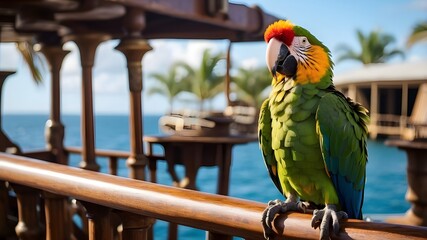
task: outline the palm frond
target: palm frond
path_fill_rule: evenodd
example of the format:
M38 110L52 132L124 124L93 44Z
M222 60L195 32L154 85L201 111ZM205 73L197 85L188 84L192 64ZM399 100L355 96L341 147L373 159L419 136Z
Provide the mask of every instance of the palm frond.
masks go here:
M28 66L31 74L33 78L37 84L41 83L43 80L42 73L41 75L40 67L43 67L43 62L40 57L34 50L32 45L28 42L18 42L17 44L17 48L21 54L24 60Z
M409 48L413 46L415 44L421 42L426 42L427 40L427 21L419 23L415 26L406 43L406 46Z
M380 32L382 31L376 30L372 31L365 35L361 30L357 30L356 35L360 47L360 51L356 51L346 45L341 45L339 49L340 53L337 59L337 63L346 60L355 60L360 62L364 64L377 63L381 63L386 61L392 57L396 55L400 55L404 58L404 52L398 49L388 50L391 45L395 42L395 38L391 35Z

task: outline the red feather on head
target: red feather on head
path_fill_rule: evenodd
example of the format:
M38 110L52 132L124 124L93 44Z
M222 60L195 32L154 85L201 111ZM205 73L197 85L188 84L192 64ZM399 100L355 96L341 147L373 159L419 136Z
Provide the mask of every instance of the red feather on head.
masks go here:
M294 24L292 23L288 20L284 21L285 20L280 20L271 24L266 30L264 34L264 39L267 43L271 40L269 39L275 38L289 46L290 46L292 42L295 35L293 28Z

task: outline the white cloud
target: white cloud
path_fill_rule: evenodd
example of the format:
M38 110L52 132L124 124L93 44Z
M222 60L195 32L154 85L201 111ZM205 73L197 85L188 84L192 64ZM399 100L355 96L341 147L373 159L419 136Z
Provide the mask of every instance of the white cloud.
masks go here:
M96 52L92 78L93 78L93 88L95 93L116 93L125 92L124 90L127 85L127 75L126 60L122 53L121 53L113 48L119 43L113 40L105 42L99 45ZM64 48L71 51L64 60L62 71L62 83L64 91L71 93L80 93L82 74L80 56L79 50L74 42L69 42L64 45Z
M410 7L413 9L424 11L427 11L427 1L425 0L412 0L410 4Z
M15 44L13 43L1 43L0 46L0 69L3 70L13 70L11 71L17 70L17 69L20 64L20 60L19 53Z
M67 75L72 74L72 75L81 74L80 54L76 44L73 42L66 42L68 43L64 44L63 49L66 50L71 51L64 58L62 66L61 71Z
M260 59L255 57L251 57L253 58L249 58L241 61L240 63L240 67L248 69L260 67L261 66Z
M93 89L95 93L108 94L122 94L120 93L126 94L128 93L127 89L128 83L128 81L127 72L123 72L111 74L107 72L103 72L96 75L93 82Z
M167 70L171 66L173 62L180 58L180 56L184 54L184 43L179 41L159 40L151 41L150 44L154 49L145 54L143 61L143 68L144 72L162 72Z
M184 61L192 66L197 67L200 63L204 49L212 49L213 52L218 52L220 51L225 52L225 48L223 45L223 41L197 40L154 40L149 43L154 49L146 54L143 60L144 67L144 71L149 72L161 72L169 69L170 66L177 61Z

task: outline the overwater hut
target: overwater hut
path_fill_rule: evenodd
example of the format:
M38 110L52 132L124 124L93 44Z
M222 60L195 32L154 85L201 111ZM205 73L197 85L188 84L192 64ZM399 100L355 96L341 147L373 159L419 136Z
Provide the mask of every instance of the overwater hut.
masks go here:
M361 103L369 109L371 117L369 128L371 138L376 138L379 136L397 136L406 139L414 139L414 137L425 137L427 133L424 127L427 125L427 61L420 61L418 62L411 62L384 64L371 64L358 69L337 75L334 79L336 87L350 97Z

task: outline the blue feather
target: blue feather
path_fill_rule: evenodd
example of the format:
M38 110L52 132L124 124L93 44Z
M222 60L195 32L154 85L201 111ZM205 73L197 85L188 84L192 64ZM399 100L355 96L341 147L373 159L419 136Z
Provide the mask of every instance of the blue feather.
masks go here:
M331 173L331 179L334 185L338 195L343 212L344 211L347 213L349 218L360 219L362 218L362 209L361 209L363 198L363 190L356 190L352 182L348 181L345 177L340 175Z

